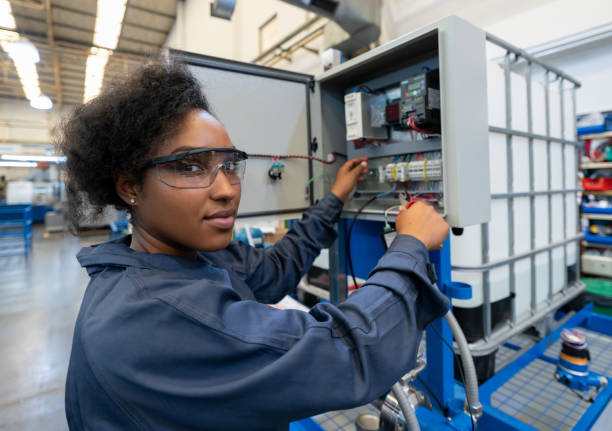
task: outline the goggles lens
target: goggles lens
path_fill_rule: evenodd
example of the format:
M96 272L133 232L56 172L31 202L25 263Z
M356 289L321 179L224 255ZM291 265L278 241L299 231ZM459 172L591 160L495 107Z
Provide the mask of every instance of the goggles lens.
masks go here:
M220 169L222 170L230 184L235 185L240 183L244 177L246 166L246 159L239 151L208 151L195 154L191 154L177 160L161 163L156 165L159 178L164 184L176 188L205 188L210 186L215 180Z

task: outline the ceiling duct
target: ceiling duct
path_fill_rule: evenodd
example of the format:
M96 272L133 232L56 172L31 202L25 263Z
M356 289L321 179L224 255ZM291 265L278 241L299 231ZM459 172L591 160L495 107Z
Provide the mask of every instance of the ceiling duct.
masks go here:
M349 55L364 48L377 41L380 35L381 7L380 0L280 0L329 18L332 21L325 26L324 43L324 49L335 48Z
M279 0L318 14L332 20L325 26L324 39L324 49L331 48L339 49L349 56L377 41L380 35L381 7L381 0ZM211 5L211 16L227 19L231 19L237 0L215 0Z

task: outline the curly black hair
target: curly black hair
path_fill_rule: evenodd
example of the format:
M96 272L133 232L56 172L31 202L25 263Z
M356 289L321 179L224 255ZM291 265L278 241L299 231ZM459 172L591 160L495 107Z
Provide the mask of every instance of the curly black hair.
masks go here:
M116 194L115 179L121 174L128 174L136 184L141 184L146 169L144 165L163 142L175 134L188 113L196 108L210 112L210 107L198 81L189 71L185 65L175 60L156 58L146 62L125 80L114 83L99 96L86 103L75 108L66 120L62 122L56 144L60 153L67 157L65 168L68 205L68 219L74 232L78 229L79 223L91 210L94 217L101 214L106 206L112 205L117 209L130 211L130 207Z

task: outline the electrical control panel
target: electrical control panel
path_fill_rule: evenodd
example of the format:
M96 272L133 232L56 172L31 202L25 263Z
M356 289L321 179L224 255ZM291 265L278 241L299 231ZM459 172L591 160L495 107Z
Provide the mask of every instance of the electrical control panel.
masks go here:
M453 227L463 227L487 222L490 217L489 156L487 103L485 35L483 31L456 17L450 17L414 33L406 35L332 69L317 78L315 92L315 109L320 110L319 131L315 126L315 135L321 135L323 154L333 152L345 154L347 158L367 157L369 170L345 208L347 212L357 211L366 202L370 201L359 217L382 220L385 210L403 201L423 200L432 204Z

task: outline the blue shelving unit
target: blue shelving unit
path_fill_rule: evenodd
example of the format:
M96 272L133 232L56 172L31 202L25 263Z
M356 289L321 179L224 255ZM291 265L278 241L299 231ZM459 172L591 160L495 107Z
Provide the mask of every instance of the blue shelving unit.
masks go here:
M587 243L594 244L608 245L612 246L612 236L609 237L597 235L590 233L586 230L584 239Z
M27 258L32 246L32 231L33 213L31 205L0 205L0 257L23 254Z
M592 207L584 205L582 205L582 212L588 214L612 215L612 208L604 208Z

